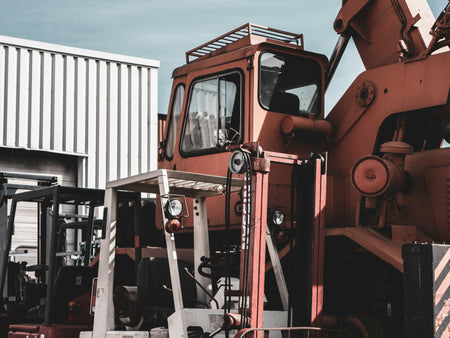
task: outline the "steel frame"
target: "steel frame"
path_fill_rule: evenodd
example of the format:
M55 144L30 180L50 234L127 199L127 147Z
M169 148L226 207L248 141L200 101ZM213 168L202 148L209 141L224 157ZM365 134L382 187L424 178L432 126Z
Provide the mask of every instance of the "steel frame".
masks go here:
M90 202L89 218L87 224L89 228L87 235L92 235L94 223L94 215L93 211L95 206L101 206L103 202L103 191L94 189L86 189L70 187L55 186L51 186L25 192L14 195L12 199L10 214L7 230L7 247L9 250L11 243L11 238L17 205L18 202L27 202L44 203L49 206L52 205L52 215L59 215L60 204L79 204L82 202ZM50 325L52 321L51 317L52 305L52 297L53 293L55 272L54 270L56 254L56 232L58 217L51 216L50 246L48 254L48 260L47 291L44 325ZM86 241L86 250L88 253L85 259L85 264L89 262L90 241ZM41 230L41 234L46 233Z
M99 278L94 323L93 337L104 337L106 332L114 329L112 294L115 252L115 237L116 215L115 202L118 189L151 193L156 193L162 196L175 193L194 198L198 214L194 213L196 219L194 231L194 256L197 258L208 253L208 235L206 205L206 197L224 194L226 185L226 178L222 177L160 169L155 171L107 183L105 204L109 211L107 226L105 237L101 244ZM266 251L266 243L270 246L266 233L270 162L292 165L304 163L304 159L294 155L266 152L263 158L255 157L253 161L252 194L252 216L249 229L250 233L248 281L248 295L249 302L247 310L249 328L263 328L264 282ZM312 268L313 282L313 302L311 306L311 322L319 326L322 307L323 261L323 209L325 201L325 176L321 171L320 159L311 159L316 162L316 206L315 214L314 261ZM175 313L169 317L169 333L171 337L187 337L187 323L186 310L183 305L177 260L177 254L173 234L165 233L166 243L175 309ZM287 288L284 280L280 262L275 259L273 249L269 251L273 265L277 271L277 280L281 283L280 292L284 298L283 307L287 301ZM242 180L232 179L231 191L239 191L243 185ZM209 279L203 279L199 282L206 288ZM207 315L209 310L198 311L199 316ZM197 271L200 259L195 259L195 270ZM161 207L164 208L166 200L161 196ZM163 222L168 221L163 214ZM241 294L241 299L247 296ZM241 272L243 268L241 259Z
M215 196L225 193L227 180L223 177L161 169L107 183L105 205L109 209L105 238L101 243L99 262L99 275L94 322L93 337L105 337L106 332L114 329L113 283L115 252L116 205L117 189L139 192L156 193L160 195L161 207L165 208L166 198L162 197L171 194L180 194L197 200L198 215L194 214L197 223L194 229L194 257L199 257L209 253L208 242L207 213L205 199L210 196ZM187 337L186 314L183 304L177 259L177 253L174 235L165 231L165 236L175 311L169 318L169 333L171 337ZM242 180L235 179L231 180L231 191L235 192L240 190L242 186ZM196 272L195 277L199 280L203 287L207 287L210 282L207 278L200 278ZM206 317L211 310L207 309L198 313ZM195 261L195 271L197 272L200 261L199 259ZM167 221L163 212L164 225Z
M83 237L88 239L92 238L95 225L94 220L94 209L104 205L104 190L72 187L54 185L52 186L35 186L33 190L11 195L12 200L9 220L5 228L6 235L5 246L2 251L3 257L1 276L1 285L3 288L6 271L6 266L8 254L11 244L11 239L17 206L18 202L27 202L38 203L40 206L39 245L41 249L38 262L42 265L48 264L48 273L46 277L47 290L44 327L53 324L52 316L54 281L56 275L55 266L55 260L57 256L56 249L56 233L58 217L61 204L67 204L79 206L83 205L88 207L88 220L78 223L77 227L83 229ZM136 201L140 198L138 194L120 192L119 199L126 201ZM84 265L87 266L90 264L91 241L86 239L86 255L84 259ZM52 210L51 216L48 217L46 210L50 206ZM46 227L49 227L50 240L46 239L48 232ZM45 249L45 243L49 243L49 248ZM66 227L74 226L72 223Z
M11 242L10 244L10 237L8 227L8 201L13 198L17 190L33 190L42 188L53 184L57 182L57 178L53 176L35 175L19 173L0 172L0 235L2 240L0 242L0 294L3 295L6 276L7 264ZM37 182L37 185L9 183L9 179L19 179ZM0 312L3 312L3 297L0 298ZM38 245L38 252L42 252L42 247Z
M251 144L247 146L253 154L252 163L253 164L251 193L253 197L252 202L252 218L249 226L251 239L250 244L248 284L249 303L247 312L248 318L248 328L263 328L264 276L266 268L265 255L265 244L267 243L279 288L283 306L287 308L287 288L278 255L266 233L267 222L268 198L270 163L278 163L290 165L299 165L308 161L315 161L314 223L311 274L312 278L311 291L311 325L320 326L323 304L323 275L324 253L324 210L326 202L326 167L320 158L312 158L307 160L295 155L272 152L264 152L261 158L258 154L258 144ZM242 265L244 254L241 250L241 277L244 271ZM254 331L255 337L260 337L262 331ZM243 226L243 236L247 234L247 229ZM246 297L242 292L241 285L241 298Z

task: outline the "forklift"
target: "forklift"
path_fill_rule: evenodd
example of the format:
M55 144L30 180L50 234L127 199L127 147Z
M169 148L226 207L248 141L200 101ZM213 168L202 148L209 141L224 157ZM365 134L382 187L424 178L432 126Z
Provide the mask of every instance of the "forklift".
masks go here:
M10 302L10 297L15 297L15 286L12 280L8 281L3 277L7 271L7 266L11 257L16 256L31 255L30 251L37 250L37 247L30 248L21 246L9 251L6 246L9 242L6 240L8 236L7 232L8 214L11 200L17 192L29 191L52 185L57 184L57 177L54 176L7 172L1 172L0 175L0 262L0 268L2 285L1 290L3 291L0 300L0 337L7 337L8 327L11 320L12 310L8 311L6 304ZM4 257L6 253L8 257Z
M91 291L93 281L97 274L94 257L98 254L100 236L104 231L107 209L100 210L104 203L104 190L62 186L50 183L46 186L39 186L30 190L9 195L10 199L10 210L9 217L2 217L1 229L4 234L1 238L1 256L0 285L5 297L1 298L1 307L2 317L8 327L7 337L39 337L43 335L47 337L78 337L80 332L92 326ZM29 265L27 261L11 262L11 242L18 205L24 203L34 203L38 205L38 236L36 265ZM140 206L140 194L120 193L120 201L126 204L133 202L135 206ZM69 249L65 241L70 229L75 232L78 244L76 248ZM4 328L1 336L7 336Z

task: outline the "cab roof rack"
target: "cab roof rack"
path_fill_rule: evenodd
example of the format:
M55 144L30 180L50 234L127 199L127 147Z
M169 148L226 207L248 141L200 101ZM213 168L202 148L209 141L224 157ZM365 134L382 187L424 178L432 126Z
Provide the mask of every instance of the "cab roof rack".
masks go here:
M186 62L189 63L198 58L202 57L222 48L250 35L256 35L281 42L295 44L303 47L303 34L298 34L249 23L248 23L206 43L187 52L186 53Z

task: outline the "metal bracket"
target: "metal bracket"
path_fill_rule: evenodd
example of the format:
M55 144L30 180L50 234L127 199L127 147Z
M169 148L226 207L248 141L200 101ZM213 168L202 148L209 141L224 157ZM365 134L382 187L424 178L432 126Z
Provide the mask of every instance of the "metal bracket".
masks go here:
M326 162L325 158L322 154L314 153L312 154L311 155L310 160L319 159L320 159L321 163L321 175L325 175L326 171Z
M339 35L346 31L350 23L354 18L371 0L366 0L362 1L358 0L348 0L342 7L337 16L334 22L333 26L335 30Z

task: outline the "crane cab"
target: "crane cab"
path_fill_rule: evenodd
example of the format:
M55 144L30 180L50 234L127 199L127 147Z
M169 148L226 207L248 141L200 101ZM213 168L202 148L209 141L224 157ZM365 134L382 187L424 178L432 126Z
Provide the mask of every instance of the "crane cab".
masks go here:
M230 152L226 152L227 146L256 142L265 150L285 153L306 154L315 151L320 144L315 138L308 137L308 142L292 142L293 134L292 126L306 122L312 124L317 120L323 119L324 113L325 70L328 62L325 56L303 50L303 35L273 29L252 24L247 24L185 53L186 64L174 70L172 92L159 162L159 168L226 176ZM217 216L217 225L223 217L219 212ZM283 132L282 124L290 126ZM211 218L210 225L216 222Z

